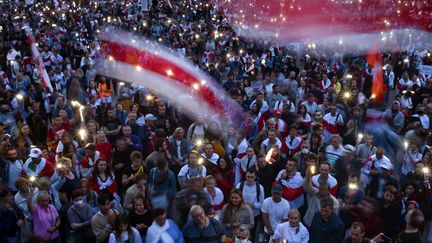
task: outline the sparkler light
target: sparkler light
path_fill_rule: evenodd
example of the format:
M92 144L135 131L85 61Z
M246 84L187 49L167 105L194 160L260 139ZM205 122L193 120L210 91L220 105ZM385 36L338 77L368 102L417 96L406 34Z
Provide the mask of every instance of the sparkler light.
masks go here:
M315 174L316 172L316 167L317 166L314 165L310 166L310 170L311 174Z
M199 147L203 145L203 140L201 139L197 139L195 145Z
M272 164L271 160L274 149L275 148L271 148L267 153L265 159L266 160L268 164Z
M408 150L409 144L409 142L405 140L403 144L406 151L407 148Z
M15 96L17 99L18 100L23 100L24 98L22 94L18 94Z
M346 91L346 93L345 91L343 95L344 99L346 99L347 100L351 98L351 93L348 91Z
M147 94L146 97L145 97L147 101L151 101L155 98L150 94Z
M349 189L352 190L357 190L358 189L358 185L355 183L349 183L348 186Z
M30 182L35 182L36 180L36 176L30 176L29 179Z
M428 176L430 176L430 171L429 167L425 166L422 168L422 171L423 175Z
M87 132L85 128L80 128L78 131L78 133L80 137L81 140L85 140L87 136Z
M56 163L56 168L59 169L63 168L63 164L62 163L58 163L57 165Z

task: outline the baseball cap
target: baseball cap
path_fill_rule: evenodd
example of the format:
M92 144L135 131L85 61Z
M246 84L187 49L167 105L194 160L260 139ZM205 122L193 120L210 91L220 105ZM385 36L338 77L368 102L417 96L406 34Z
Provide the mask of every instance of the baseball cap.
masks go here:
M349 153L352 153L357 151L355 147L349 144L347 144L343 146L344 150Z
M29 157L34 158L38 158L42 155L42 151L38 148L34 148L32 149L31 150L29 156Z
M153 121L158 119L152 114L150 113L146 115L145 115L144 119L147 120L153 120Z
M283 189L281 185L280 184L276 184L272 187L271 192L276 193L282 194L283 193Z

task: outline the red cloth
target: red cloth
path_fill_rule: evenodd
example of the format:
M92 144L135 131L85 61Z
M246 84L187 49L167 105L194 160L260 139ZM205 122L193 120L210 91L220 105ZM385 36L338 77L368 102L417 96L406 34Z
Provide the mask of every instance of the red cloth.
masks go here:
M112 155L112 146L107 140L105 143L101 144L96 144L96 150L100 152L100 156L105 158L108 160L106 161L111 161Z
M117 193L118 189L115 179L111 178L111 180L113 180L111 185L107 186L104 190L100 190L100 186L98 182L97 183L97 178L95 178L92 176L89 177L88 183L89 187L99 195L100 195L104 192L108 192L112 195L115 195L113 194Z

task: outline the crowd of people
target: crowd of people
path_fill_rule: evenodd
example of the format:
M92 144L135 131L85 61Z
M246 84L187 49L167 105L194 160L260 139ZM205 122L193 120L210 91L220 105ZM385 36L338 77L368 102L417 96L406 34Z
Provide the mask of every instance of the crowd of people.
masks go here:
M432 79L419 70L420 65L431 65L432 59L428 50L408 50L383 53L384 102L371 92L375 69L367 63L365 55L342 54L337 47L280 46L261 40L250 40L237 36L220 9L211 2L203 0L177 1L36 1L0 1L2 27L0 33L0 242L145 242L149 243L200 242L432 242L430 179L432 167ZM138 85L98 75L96 59L99 51L98 33L105 28L120 28L159 42L171 48L212 77L244 110L244 120L238 121L228 112L209 117L188 117L169 101L157 97L157 93ZM54 91L44 86L22 26L31 26Z

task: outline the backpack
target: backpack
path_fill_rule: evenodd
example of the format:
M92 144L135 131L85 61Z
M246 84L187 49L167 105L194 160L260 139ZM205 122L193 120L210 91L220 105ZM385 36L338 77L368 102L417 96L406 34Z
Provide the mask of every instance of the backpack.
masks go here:
M256 195L257 201L259 201L260 193L260 184L257 182L255 182L256 188L256 193L257 191ZM243 188L245 183L243 182L241 182L240 185L239 189L243 192Z

